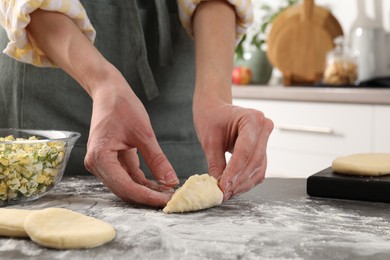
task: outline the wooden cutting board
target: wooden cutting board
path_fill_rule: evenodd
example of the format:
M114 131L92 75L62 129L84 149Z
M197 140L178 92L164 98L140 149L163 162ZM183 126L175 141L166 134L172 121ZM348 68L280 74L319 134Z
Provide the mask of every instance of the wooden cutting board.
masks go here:
M308 177L306 188L307 194L314 197L321 197L341 199L360 200L378 202L390 202L390 175L374 177L365 177L345 175L334 173L331 167L330 167Z
M302 84L312 84L317 82L322 79L322 75L325 68L326 54L334 48L334 38L343 34L342 28L336 18L326 9L315 5L314 0L304 0L303 4L288 8L278 15L273 22L267 41L267 55L273 66L277 68L283 73L285 85Z

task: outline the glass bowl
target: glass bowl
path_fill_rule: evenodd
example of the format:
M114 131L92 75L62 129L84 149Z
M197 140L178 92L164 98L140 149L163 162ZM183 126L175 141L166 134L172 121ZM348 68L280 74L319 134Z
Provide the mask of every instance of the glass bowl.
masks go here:
M49 130L0 129L0 206L3 206L35 200L46 194L61 180L72 149L80 134L76 132Z

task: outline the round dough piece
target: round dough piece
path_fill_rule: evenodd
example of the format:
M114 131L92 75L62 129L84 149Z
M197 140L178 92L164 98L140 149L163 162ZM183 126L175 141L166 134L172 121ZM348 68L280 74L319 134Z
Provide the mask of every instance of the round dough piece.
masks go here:
M390 154L386 153L362 153L360 154L354 154L337 158L332 162L332 168L334 172L344 174L362 176L379 176L386 175L390 174Z
M69 249L92 248L108 242L114 239L116 235L115 229L109 224L99 220L70 210L59 208L48 208L29 215L25 221L24 227L31 240L42 246L59 249Z
M223 200L223 192L219 189L217 180L213 177L206 173L198 176L198 174L192 176L184 183L182 187L177 190L173 195L171 199L163 210L164 213L170 213L196 211L216 206L221 204Z
M37 211L33 210L14 209L0 208L0 236L15 237L19 237L24 238L28 237L28 235L25 230L24 227L25 220L28 216Z

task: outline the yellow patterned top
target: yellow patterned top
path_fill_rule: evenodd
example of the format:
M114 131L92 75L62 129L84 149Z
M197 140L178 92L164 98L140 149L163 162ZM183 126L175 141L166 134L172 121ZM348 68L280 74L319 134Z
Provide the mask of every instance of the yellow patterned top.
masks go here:
M71 18L89 40L94 42L96 36L96 32L91 23L87 15L85 10L79 0L0 0L0 25L5 28L8 36L9 42L3 52L7 55L19 61L32 64L41 67L52 67L56 65L30 40L26 31L26 27L30 21L30 14L38 8L48 11L53 11L62 13ZM251 24L253 20L253 16L251 0L225 0L234 6L237 14L237 26L236 31L238 40L244 34L246 30ZM192 36L192 17L198 5L201 1L211 1L209 0L177 0L179 7L179 14L181 22L188 33Z

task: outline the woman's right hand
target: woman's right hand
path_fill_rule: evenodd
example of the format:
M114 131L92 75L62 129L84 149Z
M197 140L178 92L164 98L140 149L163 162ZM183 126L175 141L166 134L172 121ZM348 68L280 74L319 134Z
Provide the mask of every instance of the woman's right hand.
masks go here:
M158 144L145 109L121 74L114 66L110 64L84 35L70 18L62 14L38 9L31 14L31 21L27 28L30 37L34 42L53 62L59 66L77 81L86 90L93 100L93 106L90 133L85 161L86 167L95 175L115 194L123 200L158 207L162 207L166 205L173 191L172 187L179 183L172 167ZM159 183L146 179L139 167L139 159L137 155L137 149L141 152L146 162Z
M125 80L116 69L112 67L113 75L104 80L92 93L93 103L93 112L85 162L87 169L102 180L105 185L115 194L124 201L131 201L152 206L162 207L166 205L173 191L172 187L178 184L178 180L174 171L160 147L151 126L149 118L144 107ZM147 179L139 167L139 159L137 153L138 148L155 177L160 184Z

